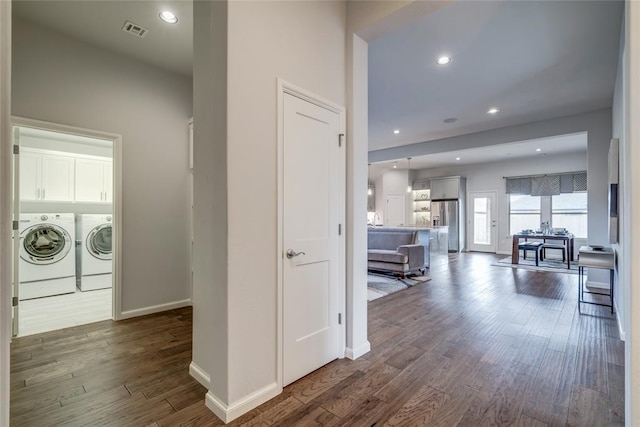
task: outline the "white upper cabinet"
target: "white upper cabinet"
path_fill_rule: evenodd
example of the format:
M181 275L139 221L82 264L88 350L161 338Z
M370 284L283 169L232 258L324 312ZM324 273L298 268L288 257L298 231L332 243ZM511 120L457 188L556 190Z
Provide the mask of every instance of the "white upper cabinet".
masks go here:
M75 201L98 202L104 201L104 162L99 160L83 159L76 159L76 167L75 171L76 175Z
M112 202L112 160L98 160L94 159L76 158L76 194L75 201L84 202Z
M20 155L20 199L26 201L51 201L111 203L113 199L112 189L113 183L112 160L108 158L60 153L28 148L22 148Z
M20 155L20 196L21 200L40 200L42 173L42 155L37 153L33 153L23 149Z
M460 177L449 177L451 178L432 179L430 183L431 190L430 192L431 200L448 199L458 199L460 196Z
M69 156L40 153L40 152L23 149L20 155L20 194L22 200L63 201L74 201L74 158Z

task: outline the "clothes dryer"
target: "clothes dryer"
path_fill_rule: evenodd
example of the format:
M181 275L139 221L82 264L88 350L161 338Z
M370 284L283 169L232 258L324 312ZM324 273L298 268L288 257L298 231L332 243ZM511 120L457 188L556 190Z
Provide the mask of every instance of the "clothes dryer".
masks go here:
M75 239L75 221L74 214L57 213L45 214L32 214L20 214L20 246L19 255L20 299L22 300L75 292L76 288L75 277L75 258L72 249Z
M112 286L112 214L84 214L78 216L76 220L76 234L82 239L77 241L76 262L76 273L79 290L85 291L108 288Z

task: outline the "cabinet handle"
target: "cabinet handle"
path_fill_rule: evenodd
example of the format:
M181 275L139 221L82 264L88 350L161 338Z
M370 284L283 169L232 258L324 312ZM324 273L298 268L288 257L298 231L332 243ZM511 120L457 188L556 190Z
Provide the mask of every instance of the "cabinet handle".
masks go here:
M102 202L103 198L103 193L101 190L101 192L100 195L101 193L100 199Z
M45 197L45 190L43 187L42 192L42 198L44 201Z
M37 194L36 199L39 200L40 198L40 188L37 188L36 191Z

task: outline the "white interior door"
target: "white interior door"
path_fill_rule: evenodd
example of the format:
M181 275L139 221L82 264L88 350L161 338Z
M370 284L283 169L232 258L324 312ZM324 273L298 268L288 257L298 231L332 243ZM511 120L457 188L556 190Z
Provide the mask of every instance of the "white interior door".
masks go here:
M339 233L340 222L343 218L344 158L339 145L340 114L285 93L283 101L283 147L284 153L283 176L284 189L283 200L283 387L339 357L340 346L339 311L340 261L340 243L342 238Z
M406 206L406 196L403 194L388 194L386 200L387 205L386 220L386 225L392 227L398 226L402 226L405 224Z
M469 248L471 251L488 252L495 253L497 250L497 206L496 199L497 197L495 192L469 192L469 215L470 237L470 244Z

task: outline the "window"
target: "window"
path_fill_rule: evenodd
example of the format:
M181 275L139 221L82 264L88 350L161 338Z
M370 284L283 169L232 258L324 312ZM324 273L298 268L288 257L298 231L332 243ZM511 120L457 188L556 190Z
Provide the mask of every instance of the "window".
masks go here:
M540 197L538 196L521 195L511 194L510 197L510 234L515 234L523 230L528 229L536 230L540 228L541 218L541 206Z
M587 238L587 192L575 192L573 193L562 194L552 196L551 204L552 208L551 225L555 228L565 228L571 232L577 238Z

